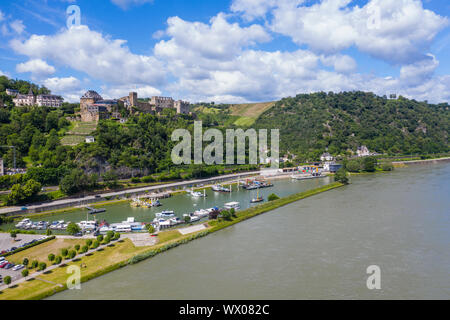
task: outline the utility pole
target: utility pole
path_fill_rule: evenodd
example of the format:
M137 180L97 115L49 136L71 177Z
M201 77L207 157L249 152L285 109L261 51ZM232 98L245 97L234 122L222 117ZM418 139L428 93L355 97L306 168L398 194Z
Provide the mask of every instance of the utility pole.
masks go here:
M15 171L16 168L16 147L14 146L0 146L0 147L5 148L12 148L13 150L13 167Z

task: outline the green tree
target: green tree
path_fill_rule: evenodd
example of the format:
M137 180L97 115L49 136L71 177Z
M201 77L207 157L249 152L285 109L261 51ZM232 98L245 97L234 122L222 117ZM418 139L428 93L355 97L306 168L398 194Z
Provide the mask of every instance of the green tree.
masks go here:
M349 172L353 172L355 173L359 172L361 168L361 164L359 160L357 159L352 159L347 162L345 167Z
M48 228L47 227L46 234L47 236L51 236L52 234L52 230Z
M373 172L376 170L377 160L375 157L365 157L363 160L363 170L367 172Z
M76 223L72 222L67 226L67 231L70 235L74 235L80 232L81 230L80 228Z
M98 240L95 240L92 245L93 248L95 249L99 247L100 243Z
M97 237L97 241L100 242L102 242L104 237L102 236L104 235L98 235Z
M341 183L346 184L350 183L349 182L347 171L343 168L341 168L335 173L334 180Z
M61 252L62 257L67 257L68 253L68 249L67 248L63 248L62 247Z
M47 267L46 263L42 262L40 263L39 264L39 269L38 267L39 271L44 271Z
M10 276L6 276L3 281L4 281L4 282L8 287L11 283L11 277Z
M61 256L57 256L55 259L55 263L58 264L60 264L62 261L62 257Z
M28 267L29 261L29 259L28 258L24 258L22 262L22 264L26 267Z
M48 256L48 260L51 262L53 262L55 259L55 255L53 254L49 254Z
M270 201L274 201L280 199L278 195L277 197L277 195L273 193L269 195L268 198L269 203Z
M22 273L21 271L23 277L27 277L29 274L29 270L25 269L23 271L22 269Z
M147 231L151 234L153 234L155 232L155 228L152 226L154 225L148 224L146 226ZM189 220L190 222L190 219L188 216Z
M17 232L15 231L11 231L10 233L10 237L15 240L17 236Z
M75 250L70 250L69 255L70 259L73 259L76 255L77 254Z
M80 249L82 249L82 253L86 253L89 249L90 248L86 245L85 245Z
M119 240L121 236L120 233L116 232L114 235L114 238L113 239L117 241L118 240ZM149 229L148 231L150 231Z
M85 242L88 247L90 247L92 245L93 241L91 239L87 239L86 242Z
M77 252L80 250L80 245L78 244L77 243L74 247Z

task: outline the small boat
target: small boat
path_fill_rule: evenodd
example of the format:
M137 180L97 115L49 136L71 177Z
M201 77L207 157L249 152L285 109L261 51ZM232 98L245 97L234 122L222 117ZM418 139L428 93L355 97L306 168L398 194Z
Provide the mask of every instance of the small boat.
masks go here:
M240 203L238 202L228 202L230 203L225 203L224 206L225 209L236 209L234 210L240 209Z
M183 217L186 218L184 217L189 217L190 219L190 223L198 221L201 219L198 215L197 217L194 213L190 213L188 214L184 214Z
M154 216L159 219L161 218L164 219L169 219L175 217L174 211L163 211L159 213L154 214L156 215Z
M264 200L264 198L263 197L259 197L259 189L258 189L256 198L254 198L249 202L253 203L257 203L265 201Z

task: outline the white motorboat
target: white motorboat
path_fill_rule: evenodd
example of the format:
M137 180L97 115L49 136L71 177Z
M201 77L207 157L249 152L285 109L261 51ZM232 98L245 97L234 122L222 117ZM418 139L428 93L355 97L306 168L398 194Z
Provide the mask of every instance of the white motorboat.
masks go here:
M156 212L155 217L159 219L169 219L175 217L174 211L161 211L163 212L157 213Z
M224 208L229 210L230 209L236 209L234 210L240 209L240 203L238 202L229 202L224 204Z

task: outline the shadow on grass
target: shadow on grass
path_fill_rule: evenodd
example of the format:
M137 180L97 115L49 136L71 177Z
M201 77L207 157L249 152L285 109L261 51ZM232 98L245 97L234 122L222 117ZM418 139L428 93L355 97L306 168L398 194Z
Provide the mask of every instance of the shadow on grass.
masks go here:
M105 250L102 248L95 250L98 251L100 252Z
M115 245L114 244L110 244L106 247L115 247Z
M92 253L88 253L84 256L92 256L94 254Z
M43 273L45 275L53 273L53 271L51 270L49 270Z
M77 262L81 261L81 258L77 258L77 259L72 260L72 262Z
M35 280L35 278L31 278L29 279L25 280L28 282L36 281Z

